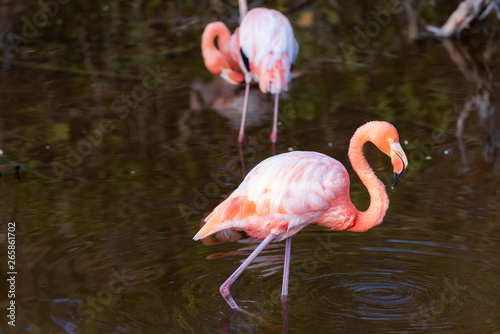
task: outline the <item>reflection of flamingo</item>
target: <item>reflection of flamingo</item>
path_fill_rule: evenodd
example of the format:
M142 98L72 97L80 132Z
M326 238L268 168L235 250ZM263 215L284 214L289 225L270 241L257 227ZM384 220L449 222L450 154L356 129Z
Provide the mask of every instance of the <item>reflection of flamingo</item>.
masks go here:
M270 137L272 142L276 142L277 132L277 117L279 92L288 90L288 83L291 79L291 70L298 52L298 45L295 39L291 25L287 18L278 11L262 8L255 8L245 15L239 28L231 36L227 27L222 22L217 22L207 25L202 37L202 51L205 64L209 71L224 78L231 83L236 85L244 80L246 82L245 99L238 140L242 142L244 138L244 128L248 99L249 86L252 80L258 81L261 92L275 94L273 130ZM219 49L215 47L214 39L218 38Z
M232 128L238 129L241 123L241 112L244 101L244 92L237 89L218 76L207 82L197 79L192 82L190 89L190 97L191 95L190 107L192 110L199 111L206 109L211 109L230 121L229 124ZM248 98L248 112L246 124L253 126L261 126L267 118L263 113L273 107L273 101L266 95L262 94L256 90L250 90Z
M358 129L351 140L348 154L354 169L370 193L371 204L367 211L361 212L354 207L349 196L349 176L343 165L336 160L317 152L292 152L270 157L259 164L250 172L239 187L206 218L207 224L194 236L195 241L217 232L229 229L243 230L252 237L264 240L233 274L220 287L221 294L233 309L238 308L229 291L231 285L257 255L272 241L280 241L286 239L286 244L283 279L282 298L288 295L288 279L291 244L291 236L306 226L315 222L334 230L365 231L381 223L387 209L389 201L383 184L377 178L364 157L361 147L370 140L384 153L391 157L394 169L393 188L402 176L408 163L407 159L399 143L397 130L389 123L376 121L367 123Z

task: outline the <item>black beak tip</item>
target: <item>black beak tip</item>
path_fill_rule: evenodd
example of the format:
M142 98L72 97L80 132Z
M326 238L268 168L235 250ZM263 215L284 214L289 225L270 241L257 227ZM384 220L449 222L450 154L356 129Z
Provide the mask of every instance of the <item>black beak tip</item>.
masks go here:
M401 173L394 173L394 177L393 182L391 186L392 189L394 189L397 184L398 184L402 177L404 173L404 169Z
M392 189L394 189L397 184L398 184L402 177L405 172L406 168L404 161L400 155L398 153L398 157L400 158L403 165L403 169L402 169L401 173L398 173L394 172L394 176L392 185L391 186Z
M398 174L394 173L394 177L393 182L391 186L391 190L392 188L393 190L399 181L399 179L397 179L397 175Z

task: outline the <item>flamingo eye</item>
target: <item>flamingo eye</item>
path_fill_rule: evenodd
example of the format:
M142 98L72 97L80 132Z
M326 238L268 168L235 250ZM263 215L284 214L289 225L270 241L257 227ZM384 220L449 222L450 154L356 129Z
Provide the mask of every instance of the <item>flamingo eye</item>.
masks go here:
M249 61L245 54L244 53L241 47L240 50L243 62L248 72L250 72Z

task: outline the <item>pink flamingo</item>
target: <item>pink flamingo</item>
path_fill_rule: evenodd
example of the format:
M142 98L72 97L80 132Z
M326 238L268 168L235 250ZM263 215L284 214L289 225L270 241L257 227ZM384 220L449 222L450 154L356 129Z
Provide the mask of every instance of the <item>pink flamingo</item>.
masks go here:
M348 155L354 170L370 193L370 205L367 211L361 212L357 210L350 200L349 191L350 181L347 171L340 162L323 154L315 152L290 152L271 157L263 161L252 170L236 190L205 219L206 223L194 237L194 240L202 239L214 233L229 229L243 230L252 237L264 240L231 276L221 285L220 290L223 297L234 310L239 308L230 294L230 286L259 253L272 241L280 241L286 239L282 294L282 299L286 300L288 293L288 281L291 246L291 237L309 224L316 223L336 231L345 230L356 232L363 232L381 223L388 208L389 200L382 182L378 179L366 160L362 150L364 144L369 141L392 159L394 174L393 188L399 182L408 164L406 156L399 142L398 132L389 122L373 121L366 124L357 129L350 142Z
M231 36L227 27L222 22L217 22L207 25L202 36L202 53L206 67L213 73L221 76L229 82L236 85L244 81L246 82L243 110L238 140L241 144L244 138L244 129L250 84L252 80L258 81L261 92L275 94L273 127L270 139L275 144L277 137L277 121L279 93L288 89L288 84L291 80L291 71L298 52L298 44L295 39L291 25L287 18L278 11L264 8L256 8L249 11L244 17L239 28ZM219 48L215 47L214 39L218 37L218 44Z

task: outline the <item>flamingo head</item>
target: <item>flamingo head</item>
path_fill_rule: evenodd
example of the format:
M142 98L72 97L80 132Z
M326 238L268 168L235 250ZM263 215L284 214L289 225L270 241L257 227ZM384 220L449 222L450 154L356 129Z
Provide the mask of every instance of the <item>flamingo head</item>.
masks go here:
M230 69L226 68L221 68L221 71L220 76L227 81L233 85L238 85L245 81L245 79L243 75L242 74Z
M390 145L391 151L390 155L393 166L394 176L392 187L393 188L395 187L402 177L408 165L408 161L406 156L399 142L392 142Z
M204 57L205 65L209 71L216 75L220 75L225 80L233 85L238 85L245 81L243 74L237 72L231 69L228 62L222 53L215 53L210 57Z
M376 124L377 129L373 131L370 139L381 151L390 157L393 167L394 177L392 185L393 189L401 179L408 165L408 160L399 142L399 136L397 131L394 126L386 122L370 122Z

